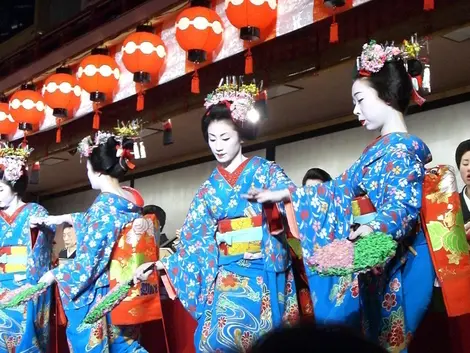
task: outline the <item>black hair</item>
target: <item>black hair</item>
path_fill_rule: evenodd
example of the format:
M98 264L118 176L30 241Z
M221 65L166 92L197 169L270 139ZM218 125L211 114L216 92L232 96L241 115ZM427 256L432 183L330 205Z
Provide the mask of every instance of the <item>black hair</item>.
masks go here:
M108 138L107 143L101 144L94 148L88 158L94 171L118 179L124 176L127 172L128 168L124 160L116 156L117 149L116 148L120 143L112 136ZM123 148L131 149L133 145L133 141L129 139L124 138L123 143Z
M403 61L401 60L393 60L395 61L386 62L379 72L370 74L370 76L364 76L357 72L354 79L364 79L377 91L379 98L388 104L396 110L404 114L407 110L411 100L413 88L411 79Z
M205 113L201 121L201 127L203 135L205 141L208 142L208 128L211 122L215 121L228 120L232 122L239 135L242 140L253 140L256 138L258 130L258 125L249 121L244 121L243 124L236 122L232 119L231 111L227 105L223 103L219 103L211 106Z
M154 214L159 222L160 226L160 231L162 231L165 225L166 221L166 214L164 210L160 207L155 205L145 205L143 209L143 215L152 214Z
M252 353L283 353L289 351L293 352L316 353L387 353L384 349L374 343L370 342L365 339L358 333L349 328L338 326L321 326L311 322L306 322L290 327L280 327L268 333L255 343L249 352Z
M26 192L29 181L29 178L27 170L23 169L23 173L19 179L15 182L8 181L3 179L4 175L4 170L0 168L0 180L11 188L13 192L17 194L20 198L22 198Z
M332 180L332 179L329 173L328 174L325 170L318 168L310 168L306 173L303 178L302 182L302 186L305 186L307 180L313 180L317 179L323 181L321 182L326 182Z
M457 148L455 154L455 159L457 167L460 168L461 161L463 156L466 152L470 151L470 139L464 141L462 141Z
M63 223L63 229L69 228L73 228L73 225L69 223Z

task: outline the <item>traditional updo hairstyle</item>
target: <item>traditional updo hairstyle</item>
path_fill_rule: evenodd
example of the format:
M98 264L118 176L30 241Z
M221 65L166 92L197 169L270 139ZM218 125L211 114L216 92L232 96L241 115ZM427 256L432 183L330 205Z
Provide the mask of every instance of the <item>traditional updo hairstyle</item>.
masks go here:
M370 73L370 75L362 75L360 71L357 71L355 79L362 79L367 80L371 87L377 91L379 98L401 113L405 114L409 106L412 95L413 87L411 79L403 60L394 60L389 62L385 62L384 66L376 73Z
M117 148L120 144L113 136L108 138L107 143L101 144L94 148L88 158L89 161L94 171L118 179L124 176L129 169L124 159L116 156ZM125 149L132 150L133 146L133 141L127 138L123 138L122 148Z
M11 188L14 193L16 193L21 199L25 195L29 181L29 178L28 173L26 169L23 170L23 173L19 179L14 182L6 180L4 180L4 170L0 168L0 179L3 183Z
M208 128L211 122L216 121L227 120L231 121L237 131L239 135L241 140L253 140L256 138L258 131L258 124L252 122L248 120L243 121L243 123L234 120L230 111L229 104L222 103L218 103L208 108L203 117L201 121L201 127L203 135L205 141L208 142Z

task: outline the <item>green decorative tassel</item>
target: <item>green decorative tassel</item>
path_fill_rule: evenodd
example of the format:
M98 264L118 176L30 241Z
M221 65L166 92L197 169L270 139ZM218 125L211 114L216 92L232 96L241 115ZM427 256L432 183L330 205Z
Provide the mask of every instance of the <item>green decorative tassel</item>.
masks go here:
M7 294L3 299L2 297L2 303L0 304L0 308L12 308L17 307L37 297L46 291L49 285L45 283L39 283L36 285L32 285L28 284L21 287L16 290L11 297Z

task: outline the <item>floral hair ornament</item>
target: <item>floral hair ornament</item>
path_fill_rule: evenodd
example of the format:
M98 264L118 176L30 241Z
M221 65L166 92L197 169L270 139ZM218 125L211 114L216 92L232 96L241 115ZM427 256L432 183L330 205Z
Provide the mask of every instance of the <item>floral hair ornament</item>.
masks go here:
M0 167L3 171L3 180L9 182L13 185L27 172L28 168L28 159L33 150L33 149L26 146L21 145L15 148L3 143L0 146Z
M412 79L420 75L423 70L419 71L415 70L422 64L418 56L422 45L418 43L417 37L416 35L412 37L410 41L404 41L402 46L400 47L395 46L393 42L389 45L382 45L373 40L363 45L363 49L361 54L357 59L356 65L359 76L365 77L369 77L374 74L379 72L384 67L385 63L395 61L403 61L410 75L413 85L412 99L419 105L422 105L425 101L425 99L419 95L418 91L420 86L419 82ZM429 83L429 73L427 80ZM411 67L413 70L409 71Z
M263 81L261 81L259 86L257 86L255 81L249 84L245 84L241 75L238 79L234 76L228 77L222 78L217 88L205 98L204 108L208 109L214 105L222 103L227 105L231 112L232 118L235 122L242 125L247 122L256 123L259 119L259 114L256 109L255 104L258 99L265 99L266 95L264 91L262 91Z
M123 164L124 162L129 169L134 169L135 165L130 160L134 158L137 159L146 158L146 152L144 144L140 137L142 126L140 120L135 120L128 123L118 123L117 127L114 128L114 133L99 131L95 133L94 140L90 135L82 139L77 148L81 157L88 158L91 154L94 148L95 148L106 143L111 136L119 143L116 147L116 155L120 160L120 164L123 169L126 169ZM124 139L134 140L133 150L124 146Z

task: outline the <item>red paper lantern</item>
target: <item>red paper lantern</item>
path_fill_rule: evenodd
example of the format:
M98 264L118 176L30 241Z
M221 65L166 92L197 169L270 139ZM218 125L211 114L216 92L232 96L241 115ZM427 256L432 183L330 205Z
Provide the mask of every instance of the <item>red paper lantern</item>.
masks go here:
M226 15L232 25L240 30L240 38L245 41L254 41L260 39L261 30L268 28L275 21L277 14L277 0L269 0L263 1L259 4L255 4L253 0L229 0L225 2L226 6ZM245 66L245 74L253 74L253 60L250 47L246 53Z
M226 4L226 11L227 17L233 26L240 29L240 38L243 40L248 41L259 40L261 31L262 30L270 26L276 18L278 1L276 0L271 0L261 1L260 6L251 0L229 0L225 2Z
M55 74L52 75L46 80L42 89L43 96L46 103L49 107L53 109L53 114L56 118L58 128L56 136L56 142L61 143L61 124L63 120L74 115L76 111L79 107L81 102L81 89L76 78L72 74L72 69L62 67L57 69Z
M100 103L104 102L107 98L111 97L118 86L120 75L120 71L116 62L109 54L109 51L105 48L97 48L91 51L91 55L82 60L77 71L77 76L80 87L90 93L90 100L94 102L93 106L95 113L93 120L93 129L99 129L99 107Z
M0 134L3 135L9 135L15 133L18 127L18 125L13 119L10 113L9 105L8 103L8 99L4 96L0 96Z
M37 125L41 124L45 116L45 105L42 95L36 91L36 86L33 84L23 84L20 90L14 93L9 101L10 113L13 119L19 123L19 129L26 131L32 131L33 125Z
M176 38L181 48L188 53L188 60L194 63L201 63L207 60L207 53L213 52L222 42L224 28L220 17L213 9L199 6L188 8L182 11L177 18L176 23ZM194 93L199 93L199 78L196 70L193 76L191 91Z
M135 33L130 34L123 42L122 51L122 57L123 63L127 70L134 74L134 80L138 85L137 111L141 111L144 107L143 90L143 84L151 82L151 74L158 74L165 61L166 55L166 48L161 38L157 35L153 33L153 27L149 26L139 26Z

